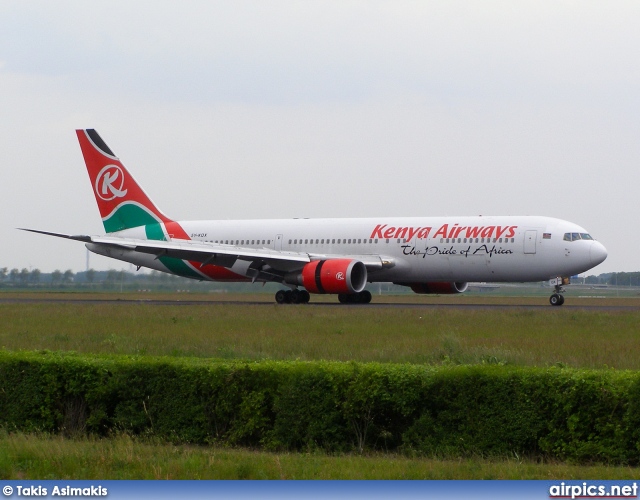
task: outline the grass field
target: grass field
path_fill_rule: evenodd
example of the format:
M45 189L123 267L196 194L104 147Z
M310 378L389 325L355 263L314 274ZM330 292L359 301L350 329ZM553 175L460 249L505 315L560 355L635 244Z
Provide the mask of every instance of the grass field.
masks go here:
M612 467L602 465L582 466L552 462L542 463L515 456L498 459L472 458L443 460L380 454L364 456L353 454L333 456L320 453L270 453L248 450L155 443L119 436L109 439L66 439L56 436L40 436L20 434L0 434L0 479L7 479L525 479L604 479L615 480L640 478L640 469L620 466Z
M207 300L205 305L156 305L132 302L138 295L100 295L84 298L123 299L120 303L0 303L0 348L8 350L48 350L96 353L154 355L258 360L262 359L339 360L449 364L487 363L541 366L560 364L573 367L640 370L639 342L640 306L638 299L573 299L570 303L637 306L626 310L583 310L564 307L537 309L518 308L460 309L441 307L406 307L276 306L270 296L223 296L159 295L162 300ZM90 478L114 479L151 478L296 478L305 479L338 478L529 479L627 479L640 477L639 468L540 463L516 457L441 460L389 455L360 456L356 455L334 456L319 454L281 454L157 443L121 436L110 439L69 438L0 433L0 477L5 479ZM419 299L425 303L472 303L543 304L540 298L492 297L411 297L385 299L405 303ZM243 300L253 304L224 303Z
M640 338L638 331L640 308L621 311L596 311L546 307L542 309L506 308L475 309L395 307L288 306L210 302L205 305L156 305L123 301L119 303L0 303L0 348L11 350L55 350L97 353L207 357L230 359L327 360L426 363L490 363L529 366L548 366L560 363L569 367L640 369ZM616 302L632 306L638 299L607 299L608 304ZM518 300L480 298L495 303ZM520 300L525 303L535 299Z

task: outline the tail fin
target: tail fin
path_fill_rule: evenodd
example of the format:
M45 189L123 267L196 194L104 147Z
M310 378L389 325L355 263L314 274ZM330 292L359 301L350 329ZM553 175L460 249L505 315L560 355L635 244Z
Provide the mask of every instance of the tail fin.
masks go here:
M166 224L174 222L165 216L154 204L94 129L82 129L76 131L104 226L106 232L110 233L136 227L162 223Z

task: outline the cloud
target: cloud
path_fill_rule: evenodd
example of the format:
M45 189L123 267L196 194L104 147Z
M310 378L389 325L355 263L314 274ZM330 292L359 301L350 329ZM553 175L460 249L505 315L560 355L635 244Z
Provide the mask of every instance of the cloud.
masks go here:
M15 3L3 13L2 42L13 47L8 56L8 68L15 72L48 75L73 75L77 84L107 90L181 101L224 101L288 103L358 100L375 94L411 92L442 99L476 96L491 100L520 100L543 89L547 96L568 99L587 94L605 95L607 85L615 85L617 91L630 92L640 76L638 63L639 37L633 20L640 8L631 2L612 5L584 2L521 2L516 6L508 2L345 2L338 4L319 2L163 2L66 2L31 2L28 8Z
M610 249L607 269L636 270L640 262L620 233L635 223L632 188L638 185L640 44L637 22L640 6L635 2L409 2L137 2L113 1L10 2L0 4L0 144L5 179L0 188L0 230L11 235L16 225L70 232L101 232L101 228L72 129L93 126L136 175L157 203L171 215L181 218L486 214L493 213L553 215L582 224ZM34 235L20 235L0 255L0 265L23 267L24 258L46 270L84 266L84 249L79 245L80 260L68 242L36 244Z

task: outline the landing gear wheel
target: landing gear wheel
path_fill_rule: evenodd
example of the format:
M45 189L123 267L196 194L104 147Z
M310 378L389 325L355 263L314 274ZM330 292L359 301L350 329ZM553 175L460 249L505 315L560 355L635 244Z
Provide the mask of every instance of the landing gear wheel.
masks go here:
M338 299L340 303L345 304L349 303L349 295L345 294L338 294Z
M310 299L310 295L308 291L295 289L293 290L281 290L277 291L275 295L275 299L278 304L287 304L291 303L296 304L304 304L309 303Z
M295 289L290 292L291 294L291 303L295 304L299 304L301 301L300 291L297 289Z
M275 295L275 299L278 304L283 304L287 302L286 299L286 291L284 290L278 290Z
M372 294L367 290L363 290L365 291L361 292L361 303L365 304L369 304L370 303L372 299Z
M561 306L564 302L564 298L561 294L555 293L553 294L552 294L549 300L550 304L553 306Z

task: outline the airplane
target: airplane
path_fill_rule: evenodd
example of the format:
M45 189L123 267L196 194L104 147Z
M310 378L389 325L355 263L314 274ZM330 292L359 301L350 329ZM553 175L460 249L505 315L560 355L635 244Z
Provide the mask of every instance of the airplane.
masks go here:
M78 129L77 134L106 235L73 235L21 228L27 231L84 242L91 252L143 267L198 280L237 282L279 283L284 287L275 294L276 303L308 303L312 294L336 294L340 303L369 303L373 296L365 288L367 283L388 282L408 287L417 294L453 294L466 292L469 282L525 282L555 280L554 291L549 300L552 306L564 304L563 285L570 284L570 277L584 272L604 262L608 251L583 228L573 223L555 218L539 216L394 217L360 218L176 221L161 212L94 129Z

